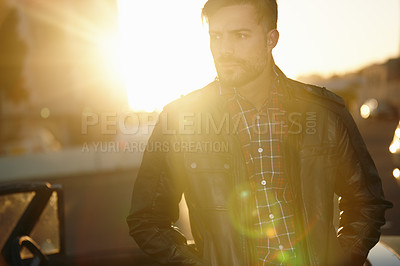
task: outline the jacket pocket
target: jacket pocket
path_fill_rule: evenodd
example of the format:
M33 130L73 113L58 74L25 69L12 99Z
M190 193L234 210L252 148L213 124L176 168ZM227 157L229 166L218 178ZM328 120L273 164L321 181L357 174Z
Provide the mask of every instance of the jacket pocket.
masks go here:
M339 162L338 158L339 159L337 151L337 147L333 145L324 145L320 146L308 146L304 147L301 149L299 154L303 161L311 161L316 165L323 165L325 168L334 167L338 166Z
M189 185L187 193L192 197L193 201L197 203L201 208L217 210L226 210L228 204L228 200L231 192L232 182L232 156L228 154L202 153L185 153L184 158L185 169L188 179L187 181Z

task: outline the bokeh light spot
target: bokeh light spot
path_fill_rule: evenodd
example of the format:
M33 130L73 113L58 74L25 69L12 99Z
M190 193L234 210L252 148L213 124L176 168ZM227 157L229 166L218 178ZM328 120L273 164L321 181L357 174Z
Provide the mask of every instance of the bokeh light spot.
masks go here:
M390 152L394 154L394 153L398 152L397 151L400 147L400 141L396 139L396 141L395 139L391 145L390 144L389 150Z
M46 107L44 107L43 109L42 107L40 114L43 119L47 119L50 115L50 109Z
M369 106L364 104L365 105L362 105L360 109L360 113L362 117L362 118L367 119L370 115L370 108Z
M400 128L397 128L395 131L395 135L399 138L400 138Z
M393 170L393 176L397 179L399 179L400 177L400 170L397 168Z

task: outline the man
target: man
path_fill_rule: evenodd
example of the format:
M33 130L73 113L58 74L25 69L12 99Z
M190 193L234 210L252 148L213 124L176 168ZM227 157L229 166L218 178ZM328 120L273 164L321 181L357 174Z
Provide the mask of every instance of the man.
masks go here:
M341 98L323 88L307 85L288 79L274 63L271 52L278 42L279 35L276 29L277 5L275 0L208 0L201 13L209 24L210 46L219 78L207 86L167 105L162 112L148 144L153 147L146 152L134 187L131 212L127 219L131 234L143 251L155 258L160 264L177 265L217 265L221 266L272 265L362 265L369 251L379 239L381 226L385 223L384 212L392 204L384 200L380 179L358 131ZM184 192L188 207L195 245L188 245L186 239L173 225L178 218L178 204ZM337 233L333 225L334 193L340 197L340 227Z

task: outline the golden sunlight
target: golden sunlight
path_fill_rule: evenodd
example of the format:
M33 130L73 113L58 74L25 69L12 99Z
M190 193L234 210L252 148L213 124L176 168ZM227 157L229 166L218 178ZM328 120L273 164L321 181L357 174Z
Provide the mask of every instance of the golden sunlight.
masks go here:
M181 95L200 88L212 81L216 74L209 47L207 25L202 25L200 16L201 10L206 0L142 1L118 0L120 40L119 52L126 90L130 107L138 111L148 111L159 110L167 103L177 98ZM345 5L339 1L330 1L324 2L313 0L312 8L307 8L303 1L288 0L280 2L278 29L281 33L279 42L273 53L277 65L291 78L301 75L316 73L326 76L353 71L372 63L397 55L398 51L398 24L392 21L399 21L397 0L381 2L370 0L354 0ZM377 32L380 38L369 38ZM336 23L332 23L338 16L342 19ZM359 12L361 6L364 12Z
M215 72L211 54L209 50L209 43L206 25L202 25L200 15L204 1L189 1L185 0L173 1L148 1L141 2L129 0L119 0L118 4L120 32L120 54L126 88L130 107L136 111L150 111L159 110L167 103L189 92L202 87L213 80Z

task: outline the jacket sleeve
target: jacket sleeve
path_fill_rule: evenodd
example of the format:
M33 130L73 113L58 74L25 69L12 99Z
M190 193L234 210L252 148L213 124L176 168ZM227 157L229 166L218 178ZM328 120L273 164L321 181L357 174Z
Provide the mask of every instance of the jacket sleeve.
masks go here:
M178 219L179 213L178 205L182 196L183 186L176 177L172 176L173 167L177 165L172 165L169 159L169 154L172 148L169 140L175 136L169 132L164 132L162 118L165 115L161 115L149 140L137 178L135 182L132 197L132 205L130 213L127 219L130 234L144 252L151 256L158 262L162 264L173 265L201 265L201 261L195 250L187 244L187 240L178 230L173 224Z
M339 174L335 185L335 190L339 197L340 220L339 224L338 237L340 243L345 250L351 252L352 261L352 265L363 265L370 249L379 241L380 235L380 227L385 224L384 211L393 205L384 199L381 181L376 168L365 145L356 125L347 110L344 109L342 118L338 126L339 135L338 152L338 156L340 156Z

